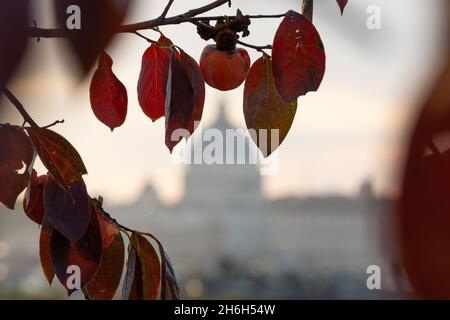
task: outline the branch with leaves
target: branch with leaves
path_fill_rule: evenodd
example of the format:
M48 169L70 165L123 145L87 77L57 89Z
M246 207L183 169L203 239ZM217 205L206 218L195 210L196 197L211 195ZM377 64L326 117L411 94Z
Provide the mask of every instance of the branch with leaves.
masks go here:
M54 5L57 23L65 26L68 6L75 4L83 8L83 27L79 30L69 30L65 28L46 29L28 26L31 10L30 1L0 2L0 42L8 44L0 61L0 89L23 117L23 125L0 124L0 200L6 207L13 209L19 195L26 189L23 205L25 213L30 219L41 226L39 243L42 268L49 283L56 277L70 293L80 288L87 299L111 299L119 287L125 261L125 247L122 235L128 238L128 256L122 295L123 299L179 299L179 291L173 267L160 241L151 234L130 229L120 224L104 210L101 197L96 199L90 197L83 179L87 170L79 153L66 139L50 128L64 121L59 119L42 128L35 122L23 105L6 86L22 57L29 37L42 38L65 38L85 74L98 62L89 89L91 107L95 116L113 131L125 122L128 105L127 89L112 70L113 60L104 50L116 33L131 33L147 41L149 46L143 54L140 74L137 83L138 101L143 113L153 121L165 117L165 142L170 152L184 138L173 134L182 130L186 139L190 137L201 119L204 107L206 84L221 91L233 90L245 82L243 102L244 117L249 130L264 130L272 137L271 130L279 131L279 142L274 149L270 138L263 141L254 139L264 156L269 156L287 136L295 116L298 98L319 88L325 72L325 50L319 34L313 23L313 0L304 0L302 14L291 10L282 14L260 15L245 15L238 9L235 16L200 16L225 4L231 5L231 0L218 0L175 16L168 16L175 1L169 0L160 15L156 19L125 25L121 24L132 0L125 0L126 5L119 9L111 0L55 0ZM204 48L199 63L162 33L160 26L193 23L200 38L215 41ZM246 43L240 39L249 35L252 19L283 18L279 26L272 44L260 46ZM73 287L68 269L71 265L81 268L81 288ZM247 51L237 45L258 50L263 55L252 64ZM49 172L39 175L33 168L37 156ZM159 40L154 40L139 32L151 29L160 33ZM348 2L337 0L342 10Z

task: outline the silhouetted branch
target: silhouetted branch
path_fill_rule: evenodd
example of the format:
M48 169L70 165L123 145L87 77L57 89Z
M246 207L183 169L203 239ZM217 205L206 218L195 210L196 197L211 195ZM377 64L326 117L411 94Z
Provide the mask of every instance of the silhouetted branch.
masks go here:
M22 104L14 95L9 89L5 87L3 90L4 95L5 95L16 108L22 116L27 123L34 127L39 127L37 124L31 117L26 110Z
M171 25L175 25L183 23L193 23L203 21L211 21L223 19L225 16L215 16L197 17L201 14L209 11L227 3L232 3L228 0L217 0L207 5L194 9L192 9L182 14L170 17L166 17L167 14L174 0L169 0L169 1L162 14L158 18L141 22L119 26L117 33L133 33L140 30L144 30L153 29L160 26ZM56 38L67 37L69 33L77 32L76 31L60 28L38 28L35 26L28 29L28 36L34 38ZM247 17L252 19L269 18L280 18L285 16L285 12L281 14L265 15L247 15ZM235 16L228 16L228 18L235 18Z

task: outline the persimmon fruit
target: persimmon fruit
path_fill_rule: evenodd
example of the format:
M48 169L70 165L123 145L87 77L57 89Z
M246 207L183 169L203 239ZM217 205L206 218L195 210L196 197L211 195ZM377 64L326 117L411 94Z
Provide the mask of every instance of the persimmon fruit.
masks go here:
M201 55L200 62L200 67L206 82L210 86L222 91L226 91L234 89L241 85L246 78L250 67L250 58L246 50L241 48L236 48L229 50L221 50L217 49L216 45L207 45L204 49Z

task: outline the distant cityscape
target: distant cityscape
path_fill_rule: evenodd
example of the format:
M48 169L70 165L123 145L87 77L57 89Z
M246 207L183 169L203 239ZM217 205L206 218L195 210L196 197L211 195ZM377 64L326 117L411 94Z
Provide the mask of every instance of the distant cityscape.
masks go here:
M378 197L374 194L370 181L362 183L359 194L349 198L337 195L327 195L304 197L288 197L270 201L264 198L261 189L261 178L257 165L189 165L186 169L184 198L177 204L169 207L162 204L150 184L134 204L106 209L124 224L136 229L150 231L159 237L171 257L182 285L184 298L262 298L293 299L394 298L399 296L398 285L395 280L396 260L391 240L392 214L392 200ZM19 203L15 212L0 208L0 298L31 297L64 298L64 291L56 282L51 290L46 283L39 264L38 247L39 228L26 219ZM370 291L366 285L366 268L371 265L378 265L382 270L382 291ZM223 130L231 126L222 113L212 127Z

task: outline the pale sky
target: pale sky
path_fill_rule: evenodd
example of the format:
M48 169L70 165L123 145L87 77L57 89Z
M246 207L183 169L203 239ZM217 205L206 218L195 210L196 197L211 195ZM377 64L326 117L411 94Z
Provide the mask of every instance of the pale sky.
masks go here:
M370 178L379 193L396 192L405 143L418 102L432 82L439 60L441 18L438 6L426 5L420 0L350 0L344 16L340 16L335 0L316 1L314 21L324 43L327 56L327 71L319 91L300 98L298 111L290 133L280 148L280 170L277 175L264 177L264 193L269 197L304 194L336 192L346 194L356 193L363 179ZM57 119L65 119L65 123L53 129L63 135L78 149L90 174L85 179L92 196L102 194L108 205L133 201L148 182L153 184L160 198L167 203L176 202L183 194L183 167L174 164L164 143L164 118L154 123L142 113L137 101L136 88L142 54L148 45L145 41L133 35L121 33L107 50L114 60L113 70L127 88L129 97L128 114L125 124L112 132L97 120L91 111L88 91L90 78L77 87L66 65L70 64L67 54L58 55L52 46L62 39L41 39L40 43L32 42L33 54L27 58L37 65L23 72L22 76L10 85L39 124L45 125ZM228 119L239 128L245 126L242 110L243 86L231 92L220 92L208 86L203 122L206 126L214 120L220 101L226 102ZM282 13L291 8L299 9L301 1L233 0L233 8L225 6L207 14L234 14L239 7L247 14ZM196 35L194 26L184 24L180 26L161 27L162 31L197 60L206 43ZM271 43L280 19L252 21L251 36L244 41L262 45ZM156 17L162 11L165 1L139 0L128 18L129 23ZM367 7L371 5L378 5L382 10L382 28L378 31L371 31L366 28ZM210 2L176 0L169 14L179 13ZM6 121L20 123L20 118L13 110ZM50 26L51 22L41 16L37 21L40 27ZM253 62L260 54L248 49ZM144 34L157 39L157 34L145 30ZM44 167L38 166L42 174Z

